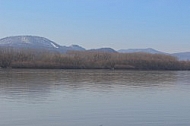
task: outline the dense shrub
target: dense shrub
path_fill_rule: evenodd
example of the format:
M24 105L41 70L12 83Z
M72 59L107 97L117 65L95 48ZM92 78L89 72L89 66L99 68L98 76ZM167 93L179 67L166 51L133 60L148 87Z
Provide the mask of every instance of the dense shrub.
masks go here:
M3 68L38 68L65 69L122 69L145 70L190 70L190 61L178 61L176 58L169 55L160 54L138 53L114 53L98 52L84 51L80 51L76 52L76 51L65 53L67 54L62 54L54 52L34 50L25 49L21 50L11 49L6 48L8 49L0 49L0 67Z

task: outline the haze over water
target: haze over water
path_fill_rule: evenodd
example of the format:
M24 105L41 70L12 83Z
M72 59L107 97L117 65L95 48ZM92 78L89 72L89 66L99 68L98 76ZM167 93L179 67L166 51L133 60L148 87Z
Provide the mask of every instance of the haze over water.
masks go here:
M116 71L108 70L25 70L27 69L16 70L12 69L6 70L1 69L0 74L0 125L5 126L66 126L128 126L186 126L190 125L190 91L189 93L190 87L189 83L190 81L190 71L126 71L114 70Z

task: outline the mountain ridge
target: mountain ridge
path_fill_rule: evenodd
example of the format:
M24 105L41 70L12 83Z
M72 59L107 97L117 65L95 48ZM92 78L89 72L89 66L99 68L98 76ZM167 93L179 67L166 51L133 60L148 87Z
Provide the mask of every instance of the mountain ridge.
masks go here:
M139 52L155 54L164 54L171 55L176 57L180 60L190 60L190 52L187 52L171 53L172 54L168 53L159 51L152 48L138 49L121 49L117 51L112 48L108 47L101 48L95 49L88 49L88 50L78 45L64 46L62 46L44 37L28 35L21 35L19 36L13 36L7 37L0 39L0 46L1 48L8 47L20 49L21 48L38 49L42 49L59 52L61 53L65 53L69 51L90 51L105 52L118 53L116 52L123 53L132 53Z
M158 54L165 54L167 53L156 50L152 48L146 48L142 49L122 49L118 50L118 52L123 53L128 53L141 52L145 53Z

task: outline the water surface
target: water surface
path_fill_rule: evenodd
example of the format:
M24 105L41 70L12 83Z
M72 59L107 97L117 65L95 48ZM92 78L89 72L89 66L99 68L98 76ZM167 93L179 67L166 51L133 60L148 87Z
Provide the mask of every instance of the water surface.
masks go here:
M6 70L2 69L0 72L0 126L190 126L190 71L145 71L93 70L29 70L25 69L17 70L12 69Z

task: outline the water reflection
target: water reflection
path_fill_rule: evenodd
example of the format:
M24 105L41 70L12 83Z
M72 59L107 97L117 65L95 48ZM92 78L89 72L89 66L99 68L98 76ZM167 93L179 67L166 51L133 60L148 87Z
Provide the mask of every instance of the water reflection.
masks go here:
M16 98L26 96L29 98L36 98L41 97L46 98L52 92L59 90L65 91L85 90L107 91L111 91L113 90L134 87L160 87L164 86L165 87L173 85L177 78L177 72L173 71L123 71L101 70L37 70L23 69L19 70L11 69L6 70L2 69L0 72L0 95L3 95Z

